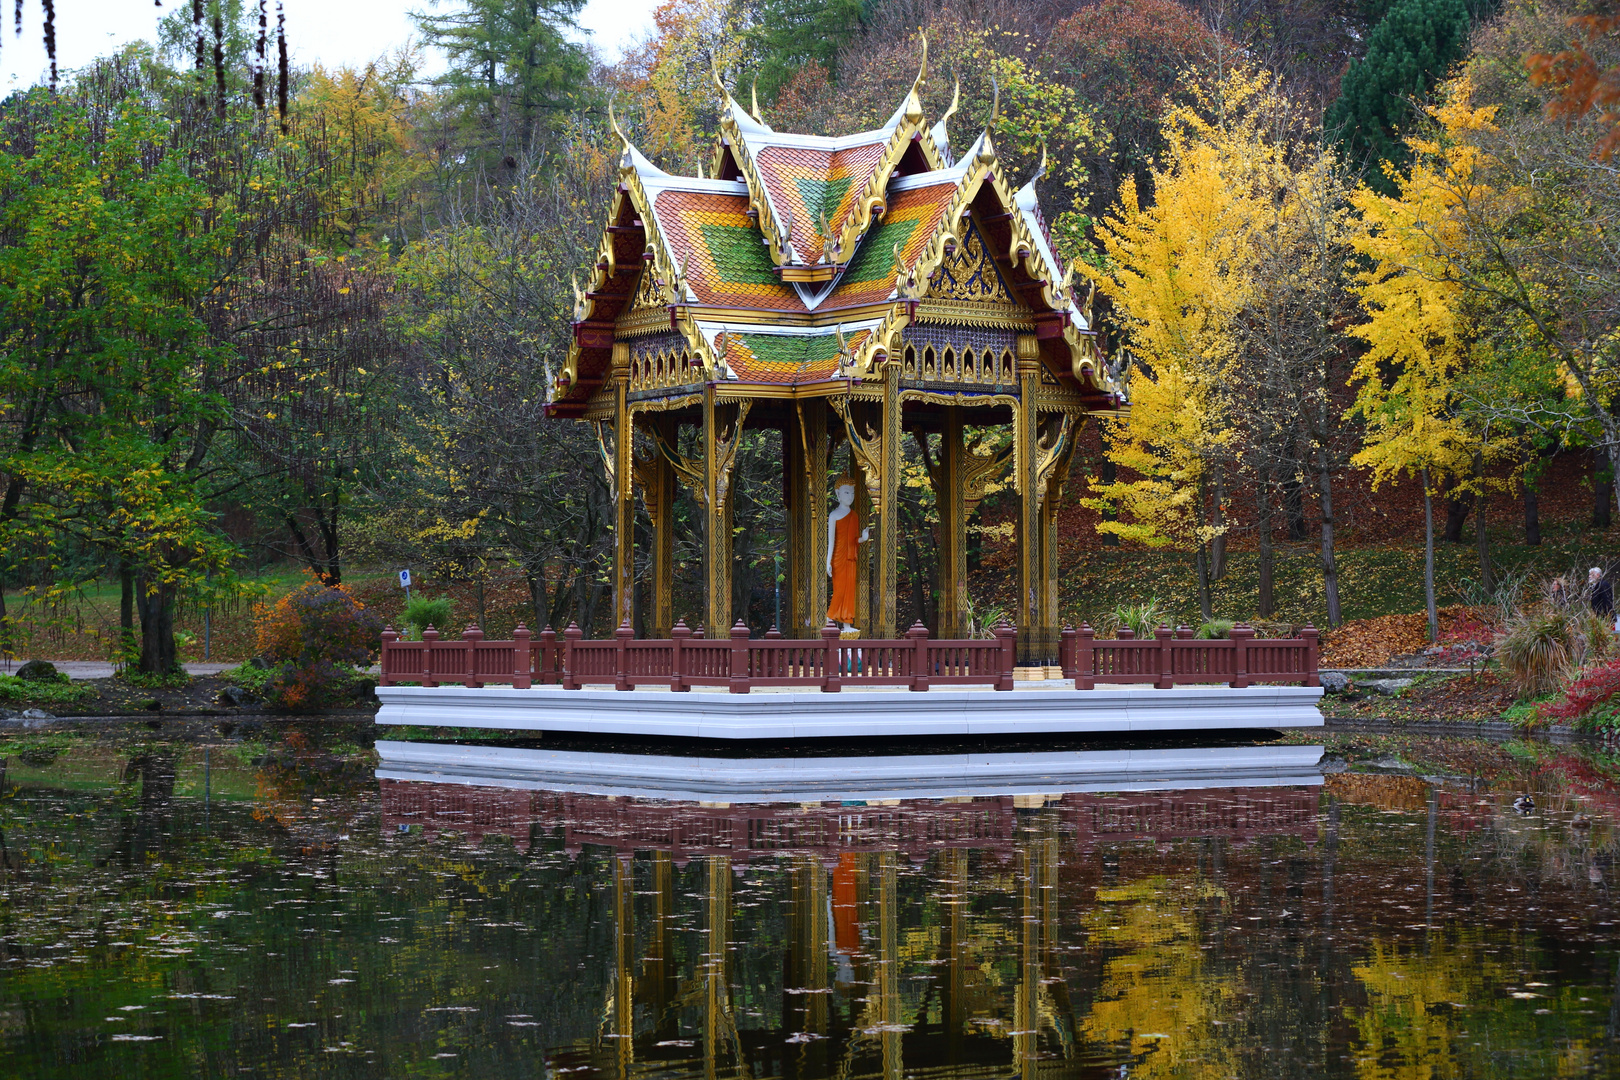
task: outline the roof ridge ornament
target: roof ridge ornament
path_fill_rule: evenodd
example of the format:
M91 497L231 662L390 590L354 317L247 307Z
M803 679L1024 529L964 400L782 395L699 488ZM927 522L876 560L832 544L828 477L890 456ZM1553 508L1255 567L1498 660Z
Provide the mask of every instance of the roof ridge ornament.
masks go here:
M751 87L751 114L756 122L763 124L763 121L757 95L757 85L758 79L756 71L753 77Z
M718 65L718 55L711 51L711 72L712 80L719 93L723 109L729 105L731 96L721 76Z
M920 124L924 117L920 94L926 82L928 67L928 42L923 27L919 26L918 33L921 40L921 54L919 71L910 89L904 105L904 115L914 123Z
M616 98L617 88L610 95L608 105L608 114L611 128L620 139L627 155L631 149L631 143L617 120L614 110L614 99Z
M953 94L950 105L931 130L930 135L941 157L944 168L949 168L955 163L950 151L949 142L948 123L958 110L960 102L960 77L954 77Z

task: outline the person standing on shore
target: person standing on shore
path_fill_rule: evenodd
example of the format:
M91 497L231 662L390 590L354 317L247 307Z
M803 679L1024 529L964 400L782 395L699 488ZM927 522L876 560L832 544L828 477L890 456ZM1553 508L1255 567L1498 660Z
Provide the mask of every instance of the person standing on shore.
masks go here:
M1607 617L1613 615L1615 608L1612 585L1603 575L1601 568L1593 566L1589 571L1590 604L1596 614Z

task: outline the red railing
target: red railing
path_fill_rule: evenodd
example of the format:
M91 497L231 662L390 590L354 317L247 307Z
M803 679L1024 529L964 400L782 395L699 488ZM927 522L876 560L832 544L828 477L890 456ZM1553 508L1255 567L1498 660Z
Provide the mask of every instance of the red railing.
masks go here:
M586 641L575 624L559 636L548 627L537 637L520 624L511 641L487 641L475 626L458 639L444 639L430 626L419 641L403 641L391 628L383 631L380 684L418 683L430 687L447 683L473 687L506 682L519 689L551 683L572 690L588 685L611 685L620 691L653 685L686 692L695 686L727 687L732 693L748 693L753 687L807 687L835 693L845 686L896 686L924 692L931 686L991 684L998 690L1013 689L1016 629L1003 623L991 639L930 640L926 627L916 623L903 639L845 641L830 623L817 639L786 639L774 630L755 640L740 621L724 639L707 639L679 623L669 639L636 639L629 625L620 626L612 640ZM1308 625L1297 638L1256 640L1250 627L1238 625L1227 639L1194 639L1190 628L1159 627L1153 639L1137 639L1126 629L1116 639L1097 640L1090 626L1062 631L1061 674L1084 691L1103 684L1147 683L1163 689L1179 684L1227 684L1240 688L1257 682L1319 684L1317 631Z

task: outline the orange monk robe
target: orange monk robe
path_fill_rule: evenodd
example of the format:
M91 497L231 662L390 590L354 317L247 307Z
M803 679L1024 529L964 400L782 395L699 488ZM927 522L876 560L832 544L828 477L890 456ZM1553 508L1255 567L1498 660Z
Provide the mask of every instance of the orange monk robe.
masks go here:
M853 510L835 523L835 532L832 556L832 587L827 619L840 624L853 624L856 612L856 576L860 526Z

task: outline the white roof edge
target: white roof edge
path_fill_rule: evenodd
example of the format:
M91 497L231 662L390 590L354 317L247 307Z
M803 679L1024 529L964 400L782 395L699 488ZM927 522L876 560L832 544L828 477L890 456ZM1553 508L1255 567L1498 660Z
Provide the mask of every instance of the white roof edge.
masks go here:
M791 326L760 324L736 324L723 321L712 321L699 318L694 320L700 331L710 343L718 332L796 337L821 337L835 334L839 325L846 335L863 330L874 330L882 324L884 316L819 327Z

